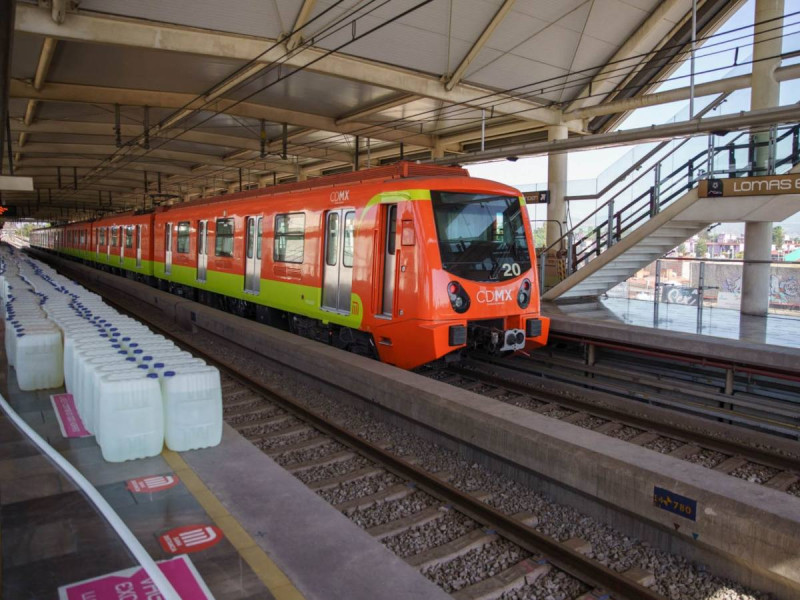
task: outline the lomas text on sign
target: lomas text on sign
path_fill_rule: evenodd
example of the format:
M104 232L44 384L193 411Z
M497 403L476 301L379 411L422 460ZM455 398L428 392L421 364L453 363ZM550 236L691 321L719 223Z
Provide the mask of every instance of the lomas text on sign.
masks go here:
M766 176L720 179L710 179L701 181L698 188L698 197L722 197L791 194L800 194L800 173L793 174Z

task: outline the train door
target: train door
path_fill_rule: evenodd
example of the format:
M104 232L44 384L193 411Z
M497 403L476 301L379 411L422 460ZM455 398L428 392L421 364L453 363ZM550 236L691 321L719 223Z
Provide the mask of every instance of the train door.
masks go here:
M354 238L355 210L343 210L329 211L326 216L325 235L325 250L323 280L322 306L327 309L345 313L350 313L350 300L352 281Z
M385 212L385 219L384 260L382 295L382 309L381 314L385 316L391 317L393 312L396 271L397 204L386 205Z
M100 258L100 251L102 239L101 234L103 228L94 228L95 244L95 258L98 259Z
M262 217L247 217L246 234L245 283L244 288L245 292L256 294L260 293L261 266L262 246Z
M142 253L141 242L142 238L141 225L136 225L135 232L135 240L136 262L136 267L141 269L142 263Z
M207 259L208 255L207 250L207 242L208 220L201 220L198 224L197 258L197 280L200 282L206 282L207 264Z
M166 223L165 228L165 260L164 275L171 275L172 259L172 239L173 223Z

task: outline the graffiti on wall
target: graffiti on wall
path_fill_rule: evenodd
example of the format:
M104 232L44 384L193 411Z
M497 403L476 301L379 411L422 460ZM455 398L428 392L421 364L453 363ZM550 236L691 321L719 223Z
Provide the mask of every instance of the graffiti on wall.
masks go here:
M777 308L791 309L796 310L800 309L800 266L772 266L770 277L770 306ZM707 286L716 286L722 292L734 295L736 298L740 298L742 289L742 265L729 265L708 263L705 269Z
M738 309L742 291L742 264L708 263L704 266L704 305ZM659 297L660 302L697 306L700 262L671 261L667 259L662 261L662 277L667 277L668 281L662 285ZM772 265L770 276L770 309L800 311L800 264ZM627 289L629 297L634 297L632 292L639 288ZM655 272L655 265L651 265L649 269L651 274Z

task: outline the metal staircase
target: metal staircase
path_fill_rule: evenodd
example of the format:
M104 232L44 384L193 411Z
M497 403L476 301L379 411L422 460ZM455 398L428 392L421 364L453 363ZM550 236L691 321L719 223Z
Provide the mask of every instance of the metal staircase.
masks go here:
M655 159L652 164L634 177L592 213L540 253L543 300L559 300L600 296L704 229L717 222L760 221L780 221L800 211L798 196L746 196L719 198L699 198L697 186L701 180L779 174L798 171L800 158L800 124L769 129L769 141L757 142L750 132L733 134L723 133L708 136L707 146L664 176L662 171L666 165L674 164L679 150L686 151L697 138L682 141L666 155ZM564 263L564 279L545 290L545 267L548 253ZM769 164L762 168L753 167L758 147L768 147ZM625 196L632 196L649 179L653 183L618 209Z

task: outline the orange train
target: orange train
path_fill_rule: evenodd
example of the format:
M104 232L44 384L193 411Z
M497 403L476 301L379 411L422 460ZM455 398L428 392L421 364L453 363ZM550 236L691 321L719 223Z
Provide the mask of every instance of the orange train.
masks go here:
M541 347L546 344L550 320L541 316L531 230L521 192L499 183L470 177L464 169L401 162L394 165L204 199L148 211L116 214L94 220L34 231L31 245L70 256L89 264L150 283L172 292L408 369L473 348L498 353Z

